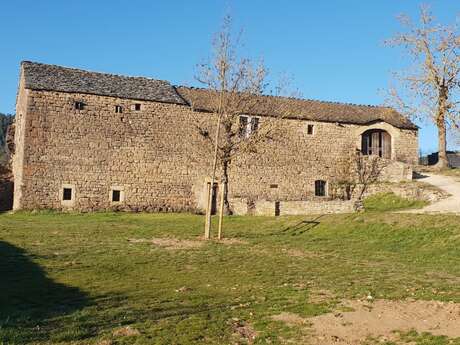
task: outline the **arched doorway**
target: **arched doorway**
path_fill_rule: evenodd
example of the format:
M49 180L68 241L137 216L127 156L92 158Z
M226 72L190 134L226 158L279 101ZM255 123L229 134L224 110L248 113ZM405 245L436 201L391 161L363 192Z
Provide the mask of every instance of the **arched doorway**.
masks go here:
M362 135L362 146L361 150L364 155L376 155L383 158L387 159L391 159L391 137L389 133L384 130L380 129L372 129L365 131Z

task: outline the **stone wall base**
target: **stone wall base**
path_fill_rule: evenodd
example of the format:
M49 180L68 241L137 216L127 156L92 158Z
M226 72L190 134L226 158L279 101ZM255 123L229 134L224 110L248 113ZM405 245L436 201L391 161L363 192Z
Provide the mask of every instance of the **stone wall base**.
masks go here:
M232 199L231 203L234 215L278 216L291 215L320 214L349 213L354 212L354 202L350 200L310 200L288 201L279 201L259 200L252 202L244 198L240 198L236 199Z

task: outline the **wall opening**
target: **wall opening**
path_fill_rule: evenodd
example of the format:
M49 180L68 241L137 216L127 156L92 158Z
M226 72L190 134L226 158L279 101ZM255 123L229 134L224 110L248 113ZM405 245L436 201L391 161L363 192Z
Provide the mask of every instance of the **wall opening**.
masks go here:
M214 183L212 190L211 209L211 215L215 215L217 212L217 201L218 187L218 183ZM207 184L208 189L208 191L211 184L209 181Z
M74 104L75 109L78 110L84 110L85 106L85 103L80 101L76 101Z
M64 187L63 189L62 200L65 201L71 201L72 199L72 188L68 188Z
M75 185L71 184L63 184L60 190L60 196L61 204L64 206L73 206L75 201L75 196L76 192Z
M112 193L112 202L120 202L121 200L121 191L119 190L113 190Z
M362 135L362 145L361 150L364 155L375 155L387 159L391 159L391 137L389 133L384 130L378 129L373 129L365 131Z
M315 183L315 196L323 197L327 195L326 185L327 185L326 181L322 180L316 180Z
M122 186L111 186L109 193L109 201L113 204L118 204L123 203L125 198L124 191L124 187Z
M280 201L275 201L275 216L280 216Z

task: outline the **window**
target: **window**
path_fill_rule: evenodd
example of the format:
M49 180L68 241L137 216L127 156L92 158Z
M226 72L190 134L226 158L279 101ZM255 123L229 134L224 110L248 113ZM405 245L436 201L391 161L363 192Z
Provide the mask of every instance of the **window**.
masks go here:
M259 118L245 115L241 115L239 118L239 129L240 137L247 138L253 133L257 131L259 127Z
M63 189L62 198L63 201L71 201L72 199L72 188L68 188L64 187Z
M315 183L315 196L317 196L321 197L326 196L326 181L320 180L316 180Z
M307 127L307 134L309 135L313 135L314 133L314 125L310 124L308 124Z
M61 205L65 207L71 207L73 206L75 202L76 190L75 185L73 184L64 183L61 187L59 191L59 198L61 201Z
M134 106L134 110L136 111L140 111L141 109L141 104L140 103L136 103Z
M84 103L80 101L76 101L74 104L75 109L78 110L83 110L85 106L85 104Z
M112 202L120 202L121 200L121 191L119 190L112 190Z
M116 105L115 108L115 112L118 113L122 113L123 111L123 110L122 106L118 105Z
M362 153L365 155L375 155L387 159L391 159L391 137L389 133L383 130L379 129L366 130L362 135Z
M111 187L109 191L109 201L113 204L118 204L123 203L125 199L124 188L125 187L121 186L117 185L119 186L111 186Z

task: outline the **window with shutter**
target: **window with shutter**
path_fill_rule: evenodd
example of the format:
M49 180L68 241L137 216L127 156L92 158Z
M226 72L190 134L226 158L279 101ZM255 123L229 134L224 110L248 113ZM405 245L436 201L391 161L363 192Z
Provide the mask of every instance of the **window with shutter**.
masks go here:
M247 137L248 135L248 126L249 120L248 116L240 116L239 119L239 132L241 137Z
M257 117L250 116L246 115L242 115L240 116L239 117L239 131L240 137L244 138L248 138L252 133L256 132L259 128L259 118Z
M316 180L315 183L315 196L326 196L326 181L320 180Z

